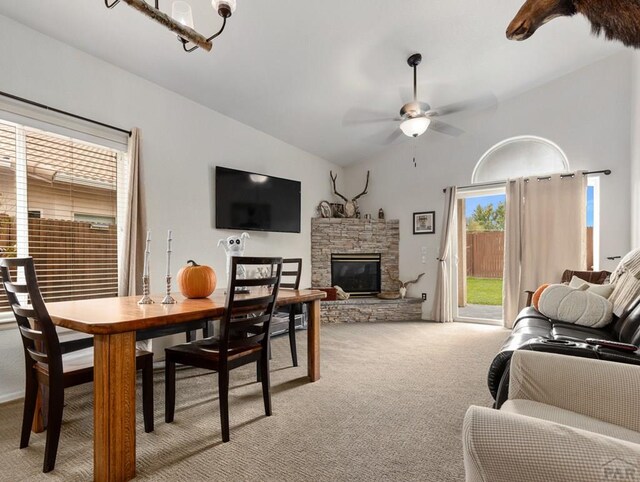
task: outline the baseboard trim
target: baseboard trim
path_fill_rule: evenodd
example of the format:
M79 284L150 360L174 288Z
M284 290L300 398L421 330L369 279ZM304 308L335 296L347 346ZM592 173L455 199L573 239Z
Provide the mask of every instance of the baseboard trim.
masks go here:
M2 404L17 400L24 398L24 390L14 392L0 395L0 404Z

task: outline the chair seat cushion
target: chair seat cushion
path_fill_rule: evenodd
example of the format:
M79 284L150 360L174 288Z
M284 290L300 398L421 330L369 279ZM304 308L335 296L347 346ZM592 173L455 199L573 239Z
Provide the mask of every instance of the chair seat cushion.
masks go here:
M620 426L609 423L578 413L531 400L515 399L506 401L502 406L500 411L531 417L561 424L603 435L635 443L640 443L640 433Z
M220 345L218 337L213 337L205 339L170 347L165 349L167 356L176 355L192 355L213 360L219 359L220 353ZM228 359L233 360L261 350L261 345L257 344L253 344L240 348L230 349Z
M617 341L608 331L583 327L576 325L554 324L551 334L553 339L560 340L584 342L588 338L593 338Z

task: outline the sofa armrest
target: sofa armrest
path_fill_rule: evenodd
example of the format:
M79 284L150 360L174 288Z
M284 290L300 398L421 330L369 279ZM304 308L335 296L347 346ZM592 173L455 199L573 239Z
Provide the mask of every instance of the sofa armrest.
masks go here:
M619 470L632 467L639 472L640 445L551 422L482 407L471 406L466 414L463 426L463 439L464 461L467 482L511 482L515 480L526 480L530 482L563 482L571 480L612 480Z
M533 296L535 293L535 291L527 290L524 291L524 292L527 296L526 306L532 306L532 302Z
M518 350L513 353L510 366L509 399L524 399L536 401L575 412L640 432L640 366L599 360L522 350Z

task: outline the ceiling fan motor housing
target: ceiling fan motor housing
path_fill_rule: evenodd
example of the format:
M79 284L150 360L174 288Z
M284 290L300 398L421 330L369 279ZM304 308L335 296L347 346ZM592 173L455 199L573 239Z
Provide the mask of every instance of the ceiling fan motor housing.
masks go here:
M432 108L427 103L415 101L403 105L400 111L400 116L403 118L412 118L422 116Z

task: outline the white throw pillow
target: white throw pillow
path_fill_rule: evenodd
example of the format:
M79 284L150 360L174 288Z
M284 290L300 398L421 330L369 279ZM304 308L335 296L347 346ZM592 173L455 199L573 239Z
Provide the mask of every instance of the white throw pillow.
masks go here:
M589 291L586 284L577 289L561 284L555 284L548 287L543 291L538 304L538 311L551 319L588 327L599 328L604 327L612 321L612 303L603 297Z
M573 288L580 288L585 285L589 286L588 287L588 291L599 295L607 299L610 297L614 290L615 285L611 284L596 284L590 283L574 275L570 281L569 286Z

